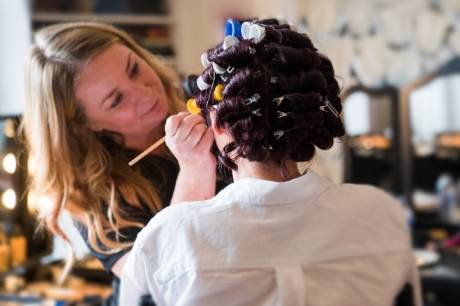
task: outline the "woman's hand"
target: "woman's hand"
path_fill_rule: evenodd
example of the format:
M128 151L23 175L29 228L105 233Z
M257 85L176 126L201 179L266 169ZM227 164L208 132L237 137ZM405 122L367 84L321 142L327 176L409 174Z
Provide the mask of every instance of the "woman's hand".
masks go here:
M215 166L216 162L215 158L210 150L214 140L212 129L207 126L203 117L184 112L181 112L168 118L165 125L165 131L166 135L165 142L178 161L181 168L191 168L202 169L203 166Z
M205 120L200 116L182 112L168 118L165 125L165 131L166 135L165 142L178 161L180 169L173 196L172 203L176 203L185 201L204 200L214 196L215 192L216 174L216 158L211 152L211 147L214 140L212 129L207 126Z

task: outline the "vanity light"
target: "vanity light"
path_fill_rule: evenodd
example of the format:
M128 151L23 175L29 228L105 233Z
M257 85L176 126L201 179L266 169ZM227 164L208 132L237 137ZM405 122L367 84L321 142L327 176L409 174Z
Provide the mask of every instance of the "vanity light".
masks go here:
M4 123L4 133L6 137L10 138L14 138L16 134L15 123L12 119L6 119Z
M13 153L9 153L4 157L3 161L2 166L3 164L3 168L7 173L12 174L16 171L16 159Z
M8 209L13 210L16 206L16 194L14 190L10 188L4 191L1 198L3 206Z

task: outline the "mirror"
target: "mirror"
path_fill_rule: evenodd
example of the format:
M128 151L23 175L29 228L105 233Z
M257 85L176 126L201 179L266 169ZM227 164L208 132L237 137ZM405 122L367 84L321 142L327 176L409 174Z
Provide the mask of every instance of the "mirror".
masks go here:
M410 190L413 204L415 209L420 210L437 209L441 212L445 212L444 206L449 204L458 205L458 196L460 192L460 66L460 58L456 58L446 64L437 71L414 83L403 91L407 106L408 130L407 144L409 148L407 152L408 176L407 180ZM431 195L431 205L425 205L422 195ZM448 189L453 190L449 196L448 203L443 201Z
M437 155L442 158L437 151L438 147L458 146L458 139L454 136L460 132L460 91L456 90L460 87L460 71L459 73L434 79L428 83L416 89L409 96L410 120L412 135L411 140L414 151L415 157L424 157L432 155Z
M15 210L18 205L18 200L20 196L19 192L22 190L18 178L18 159L16 139L17 120L14 118L3 118L0 121L0 158L1 162L0 169L0 210L1 214L0 221L5 221L16 217Z
M5 116L0 118L0 224L0 242L3 246L11 240L11 236L19 237L17 241L19 247L13 258L8 258L12 266L25 264L26 259L40 254L49 252L49 247L46 235L40 234L36 231L35 212L29 210L28 204L26 198L26 186L27 182L26 175L27 168L25 164L26 157L24 145L20 138L19 131L20 118L17 116ZM3 270L7 269L10 263L7 263L3 266Z
M460 91L456 90L460 87L460 71L459 73L436 78L423 86L415 90L410 94L409 101L411 136L411 142L413 154L413 168L414 188L420 188L429 191L435 191L436 180L444 173L451 175L454 179L458 179L460 172L459 154L460 152Z
M344 94L343 112L346 135L345 139L346 147L345 158L346 162L345 173L345 181L354 183L371 184L393 193L401 193L399 180L397 152L399 147L398 129L397 92L395 88L371 89L363 87L352 87Z

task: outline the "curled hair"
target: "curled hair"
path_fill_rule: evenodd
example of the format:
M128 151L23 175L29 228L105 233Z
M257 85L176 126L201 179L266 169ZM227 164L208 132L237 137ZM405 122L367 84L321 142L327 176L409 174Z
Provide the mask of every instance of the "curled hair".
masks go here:
M274 65L278 65L284 69L288 70L292 70L307 69L317 67L320 63L317 55L316 57L313 51L306 49L302 49L298 48L281 46L277 43L270 42L266 45L264 55L265 56L264 61L271 61Z
M209 111L213 108L216 112L216 124L226 129L232 137L232 141L223 148L218 157L220 163L230 169L237 169L235 160L240 157L253 161L275 161L281 163L287 160L306 161L312 159L315 153L315 148L328 149L333 146L333 138L344 136L344 127L339 115L342 109L340 95L340 89L335 76L332 64L328 58L320 54L307 35L293 31L289 25L283 24L275 19L252 22L264 27L265 33L261 39L244 39L224 50L221 44L207 51L209 61L216 63L227 71L222 74L214 71L212 63L202 74L202 79L213 86L196 94L197 105L202 109L202 113L209 121ZM212 94L217 84L224 84L223 101L215 101Z
M269 42L273 42L279 45L301 49L309 49L317 51L313 44L306 34L302 34L297 32L292 31L287 24L285 28L281 28L267 27L266 30L266 34L262 43L263 44Z
M257 90L261 90L261 86L265 78L264 74L265 72L264 67L260 65L256 66L250 66L240 69L238 69L228 81L224 89L223 94L230 97L239 95L240 96L249 96L250 93Z
M254 51L257 52L255 46L252 42L248 40L244 40L239 43L238 47L234 46L226 50L224 50L221 48L213 52L208 52L208 60L215 62L229 66L236 67L244 67L253 59Z

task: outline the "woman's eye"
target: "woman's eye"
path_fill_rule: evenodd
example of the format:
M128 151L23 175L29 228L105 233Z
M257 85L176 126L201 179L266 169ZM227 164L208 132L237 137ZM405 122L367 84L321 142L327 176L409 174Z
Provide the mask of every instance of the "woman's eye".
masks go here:
M116 108L122 101L122 94L118 93L115 98L115 99L110 106L111 109Z
M138 63L134 63L132 66L132 67L129 74L130 77L134 77L138 75L139 71L139 67Z

